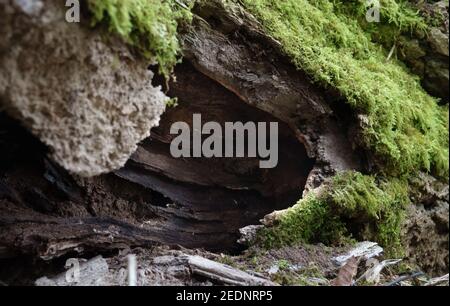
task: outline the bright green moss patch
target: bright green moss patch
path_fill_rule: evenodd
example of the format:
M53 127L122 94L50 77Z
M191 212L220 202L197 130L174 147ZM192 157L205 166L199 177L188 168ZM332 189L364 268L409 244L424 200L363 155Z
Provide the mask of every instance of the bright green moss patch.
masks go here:
M362 136L363 143L368 150L375 153L380 170L390 175L397 175L424 170L443 177L448 176L449 163L448 156L448 107L441 108L421 87L417 78L408 73L401 63L392 59L388 62L385 49L372 42L371 35L364 31L357 19L341 12L342 6L335 7L332 0L241 0L245 7L259 19L268 33L281 42L283 49L297 67L305 71L316 81L323 85L337 88L357 113L361 114ZM421 27L415 16L407 14L400 6L398 10L390 11L390 19L398 23L398 28ZM388 1L393 7L401 1Z
M189 21L191 17L190 9L183 5L181 1L167 0L88 0L89 9L93 16L93 24L106 23L110 31L119 35L129 43L134 46L146 57L150 59L155 59L159 65L160 73L168 77L172 71L173 67L178 61L180 48L177 36L178 22Z
M405 208L409 201L407 183L394 178L388 180L353 172L346 172L336 176L330 184L317 195L310 194L289 209L281 216L278 224L270 228L265 228L260 231L258 236L259 242L269 248L303 242L309 243L320 242L330 245L334 245L346 242L353 238L374 240L378 242L393 254L401 253L401 224L403 220Z
M332 0L331 2L333 3L338 14L345 15L354 19L357 19L366 29L370 29L374 33L380 26L389 26L392 30L392 32L401 33L426 32L429 26L427 20L423 18L409 0L380 0L380 22L367 22L365 17L368 10L366 3L366 1L354 0Z
M357 20L364 31L370 35L373 41L381 44L389 49L396 44L400 36L411 37L423 37L428 32L430 28L435 22L428 18L422 17L415 6L409 0L380 0L380 22L368 22L366 19L367 6L365 1L353 0L333 0L336 9L339 14L347 16L349 18Z

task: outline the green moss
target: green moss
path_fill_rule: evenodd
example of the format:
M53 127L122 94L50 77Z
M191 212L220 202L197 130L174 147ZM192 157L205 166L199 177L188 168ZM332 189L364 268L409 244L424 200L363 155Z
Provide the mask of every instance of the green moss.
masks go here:
M371 41L371 37L361 26L357 19L341 12L342 6L335 6L332 0L240 0L250 12L258 18L268 33L281 42L283 50L297 67L305 71L316 81L339 90L356 113L362 114L362 138L364 146L376 156L380 170L389 175L397 175L414 172L421 169L443 177L448 176L449 163L448 156L448 108L438 106L437 101L426 93L421 87L417 78L408 73L401 63L395 60L386 61L386 50ZM401 29L412 27L421 28L422 24L400 7L398 10L390 11L392 21ZM388 1L392 6L400 1Z
M432 20L426 16L422 16L411 1L405 0L380 0L380 22L368 22L365 17L367 9L366 3L356 0L349 0L345 1L337 0L333 0L335 7L339 14L344 15L348 18L357 20L362 29L370 35L372 41L380 44L390 50L394 45L398 45L398 41L402 36L402 40L423 37L428 32L430 28L435 23L436 17Z
M357 20L364 29L373 32L378 31L380 27L387 26L391 29L391 33L409 33L418 32L423 34L428 30L429 26L427 20L420 15L418 11L409 0L380 0L380 22L367 22L366 18L365 18L368 8L365 1L355 0L332 0L337 13Z
M290 245L300 242L312 243L321 242L329 245L349 242L352 238L365 239L370 239L378 242L393 254L399 254L402 249L400 231L406 205L409 203L408 190L408 184L401 180L393 178L388 180L353 172L345 172L334 177L333 181L316 195L310 194L284 213L276 226L262 229L258 234L259 242L269 248Z
M280 270L288 270L291 265L289 261L284 259L280 259L282 260L278 260L277 264Z
M381 23L368 23L365 19L367 9L364 1L314 0L239 0L246 8L258 18L268 34L279 40L283 49L297 67L305 71L319 84L337 89L359 116L362 142L366 149L374 154L379 169L377 177L352 172L339 175L317 195L310 194L286 212L275 227L262 229L259 234L260 240L267 248L300 242L322 242L328 244L339 244L353 238L375 240L385 247L388 253L400 255L402 251L400 232L401 224L405 216L405 207L409 202L407 177L422 169L446 179L449 171L448 148L448 106L440 107L435 99L428 95L421 87L418 78L410 74L403 64L395 59L387 60L388 51L375 42L391 47L400 35L423 35L428 29L429 25L414 9L407 0L381 0Z
M179 1L169 0L88 0L88 6L92 16L93 24L103 23L107 25L110 31L120 36L127 42L135 47L147 58L156 60L159 65L159 69L160 73L168 77L172 71L174 65L178 62L179 58L180 46L177 37L177 30L179 22L189 22L191 18L190 10Z
M166 107L171 108L177 107L178 105L178 99L179 98L175 97L170 99L166 102Z
M321 279L325 281L326 279L323 273L319 267L314 264L310 264L297 271L292 271L287 268L282 269L278 263L280 269L278 272L271 276L271 280L281 285L294 286L318 286L318 283L313 280L316 279ZM289 262L286 263L289 265Z
M339 242L346 233L345 225L341 221L338 216L333 216L331 212L331 208L324 198L315 196L310 194L288 210L282 217L279 224L274 227L261 229L258 234L260 241L266 248L280 247L286 245L291 245L297 242L322 242L329 244Z

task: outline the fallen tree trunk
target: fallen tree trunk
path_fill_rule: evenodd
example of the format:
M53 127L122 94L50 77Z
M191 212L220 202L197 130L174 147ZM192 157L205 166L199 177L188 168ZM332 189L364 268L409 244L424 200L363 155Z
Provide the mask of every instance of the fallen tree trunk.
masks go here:
M305 75L297 71L282 57L271 39L261 34L254 34L257 24L247 24L237 15L231 14L217 3L198 7L196 20L183 36L186 61L175 69L176 78L170 82L167 95L178 98L179 107L168 109L162 117L158 128L152 130L152 136L143 141L124 167L110 174L87 179L71 175L47 158L47 149L5 117L2 121L2 142L6 158L2 169L1 244L5 254L33 254L47 260L75 252L103 251L132 246L150 246L155 244L182 245L188 247L203 247L211 250L234 251L238 249L239 228L255 223L270 212L288 207L300 198L305 188L312 188L327 176L338 170L357 168L359 163L340 125L322 93L310 83ZM192 114L201 114L204 121L215 121L222 125L226 122L277 122L279 126L279 155L277 168L260 170L258 158L203 158L175 159L170 154L170 143L175 136L169 133L173 122L184 121L192 126ZM214 29L203 21L208 19L218 21ZM10 146L13 139L17 146ZM33 157L26 153L34 151Z
M297 70L281 52L279 43L263 33L258 23L244 12L229 11L220 1L205 1L195 7L193 24L182 33L184 60L174 71L175 78L168 83L165 95L178 98L178 107L168 109L161 117L159 127L152 129L151 136L144 139L122 168L107 174L86 178L69 172L51 158L54 148L45 146L20 126L34 118L25 118L6 108L8 114L1 114L0 125L0 253L1 264L8 265L8 260L24 256L49 261L70 256L113 252L134 247L150 248L156 245L182 246L234 253L243 247L237 243L240 228L256 223L268 213L289 207L302 197L304 192L318 187L327 178L342 170L370 170L367 153L359 150L354 128L359 122L358 115L348 110L338 93L315 86L304 73ZM177 121L187 122L192 130L192 114L201 114L204 121L229 122L277 122L279 126L279 164L274 169L259 169L259 158L172 158L169 145L175 136L170 134L170 126ZM134 71L136 63L131 54L121 55L123 63L130 62L130 74L138 76L137 84L154 83L148 94L153 96L156 85L165 83ZM194 261L194 270L221 281L239 282L222 273ZM64 122L68 112L52 106L44 109L42 114ZM111 137L122 132L108 126L112 118L102 118L99 130L109 130L105 135ZM94 104L96 112L103 109L103 103L86 93L86 104ZM8 96L1 94L2 104L14 105L22 96ZM119 73L109 86L113 88L126 82L127 77ZM48 28L33 20L34 32L44 36ZM432 225L448 235L448 219ZM27 47L27 36L20 31L20 49ZM77 138L76 147L82 147L84 138L94 137L91 133ZM150 97L137 94L138 108ZM139 116L129 120L140 125L144 119ZM96 42L100 34L94 31L91 38ZM75 86L66 90L77 93L80 89ZM120 94L108 100L112 106ZM62 145L73 146L69 138ZM114 145L120 148L124 143L118 140ZM114 152L110 152L112 161L117 162ZM87 25L82 23L80 31L86 31ZM80 106L80 113L91 111ZM98 69L86 56L86 62ZM101 166L107 168L112 165L107 162ZM127 63L119 69L127 71ZM125 108L117 112L129 114ZM113 62L102 62L105 67ZM137 140L143 135L134 135ZM26 97L32 101L32 94Z

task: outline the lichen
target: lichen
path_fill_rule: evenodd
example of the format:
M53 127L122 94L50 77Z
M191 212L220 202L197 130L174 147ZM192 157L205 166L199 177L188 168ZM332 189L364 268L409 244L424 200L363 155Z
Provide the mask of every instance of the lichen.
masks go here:
M448 151L448 107L440 107L435 99L428 95L422 88L417 77L411 75L401 62L394 59L387 61L387 51L371 41L371 35L365 31L357 20L341 12L342 6L331 0L241 0L247 10L254 14L268 33L280 42L284 51L296 66L309 74L314 80L322 85L335 88L345 97L347 102L361 117L362 145L375 154L379 172L392 176L413 173L419 170L427 171L442 177L447 177L449 168ZM417 18L409 14L400 6L389 18L398 23L399 28L422 27ZM392 0L387 2L392 6L401 2Z
M180 1L168 0L88 0L88 8L92 15L92 21L94 25L101 24L106 24L108 28L111 32L120 36L127 42L135 47L147 58L156 60L159 66L159 72L167 78L172 71L175 64L179 62L180 45L177 36L177 31L179 23L190 22L191 18L190 8Z
M310 193L303 199L283 213L275 226L261 229L258 235L257 242L268 248L278 247L303 242L309 243L320 242L330 245L337 245L349 242L353 239L370 239L378 242L386 248L391 254L398 254L402 253L401 236L401 226L404 216L405 208L409 201L407 182L394 178L386 179L354 172L344 172L335 176L330 184L326 186L317 194Z

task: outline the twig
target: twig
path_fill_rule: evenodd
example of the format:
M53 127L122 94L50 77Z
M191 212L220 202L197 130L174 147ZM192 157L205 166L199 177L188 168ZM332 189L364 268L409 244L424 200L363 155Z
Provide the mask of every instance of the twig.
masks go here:
M187 10L188 10L190 9L186 6L187 5L183 3L178 0L175 0L175 3L179 5L181 7Z
M403 276L391 282L384 285L385 286L392 286L396 285L401 282L404 281L415 278L425 275L425 273L420 271L412 274Z
M396 46L395 43L394 43L390 51L386 60L386 62L388 62L392 56L394 52Z
M130 254L127 256L128 260L128 285L131 286L136 286L137 284L137 268L136 255L132 254Z
M428 282L423 285L425 286L434 286L444 282L449 282L449 274L446 274L446 275L439 277L434 278L429 280Z

